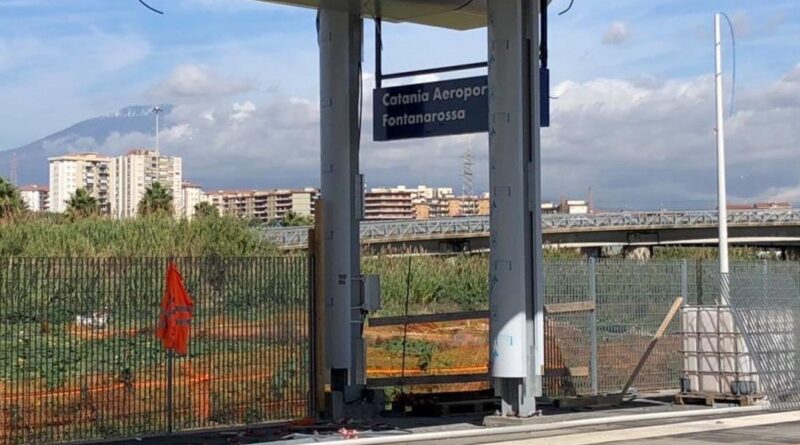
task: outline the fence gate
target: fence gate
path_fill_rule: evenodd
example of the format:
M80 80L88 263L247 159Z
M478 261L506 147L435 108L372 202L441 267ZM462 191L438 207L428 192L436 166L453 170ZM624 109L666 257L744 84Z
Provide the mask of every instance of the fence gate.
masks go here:
M308 334L309 292L307 262L305 257L197 258L175 260L196 303L188 357L168 357L155 335L167 261L163 258L107 259L0 259L0 437L2 444L40 444L79 440L122 438L163 434L182 430L249 424L305 417L308 413L309 377Z
M546 396L553 398L619 392L630 376L675 299L688 294L689 272L688 263L684 261L658 261L644 262L608 260L600 261L567 261L547 260L545 264L545 323L546 346L544 389ZM670 325L667 333L656 346L632 387L641 392L658 391L678 388L681 368L679 321L675 320Z

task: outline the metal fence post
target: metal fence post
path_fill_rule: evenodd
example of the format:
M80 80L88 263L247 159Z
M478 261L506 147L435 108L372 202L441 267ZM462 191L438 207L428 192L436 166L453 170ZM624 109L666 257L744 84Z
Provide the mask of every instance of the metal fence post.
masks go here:
M167 433L172 434L174 431L174 393L173 389L174 379L174 354L172 350L167 350L167 392L166 396L167 424Z
M596 275L596 264L594 258L590 258L588 264L588 277L589 295L594 306L593 310L589 313L590 337L590 347L591 351L590 364L590 369L591 387L592 395L598 395L598 363L597 340L597 313L598 309L597 304Z
M688 260L684 259L681 264L681 295L684 300L684 304L687 304L689 300L688 295Z
M704 285L703 281L704 269L703 264L701 259L696 259L696 278L697 300L697 305L702 306L704 303Z
M308 381L308 407L306 415L310 417L316 417L318 413L317 394L316 390L317 386L317 368L318 364L316 354L317 344L315 295L316 287L316 264L317 260L316 251L316 229L309 229L307 257L306 264L307 270L306 309L308 317L307 321L308 337L308 349L306 352L309 358Z

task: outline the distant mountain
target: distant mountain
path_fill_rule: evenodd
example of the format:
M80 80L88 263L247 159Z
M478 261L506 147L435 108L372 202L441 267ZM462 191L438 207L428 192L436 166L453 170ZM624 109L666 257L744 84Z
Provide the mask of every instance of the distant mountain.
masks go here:
M49 172L47 158L67 153L86 151L96 151L104 154L117 155L104 151L106 140L116 133L122 135L133 133L139 133L154 136L155 130L152 106L139 105L126 107L116 112L82 121L60 131L23 146L0 152L0 176L6 177L10 174L12 156L16 153L18 184L26 184L30 183L47 184ZM165 115L169 114L173 107L169 105L161 105Z

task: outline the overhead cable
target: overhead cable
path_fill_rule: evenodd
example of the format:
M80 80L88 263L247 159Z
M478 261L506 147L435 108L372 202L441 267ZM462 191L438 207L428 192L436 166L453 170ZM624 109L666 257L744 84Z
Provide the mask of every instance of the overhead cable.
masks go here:
M140 4L141 4L145 7L151 11L161 15L164 15L164 12L160 10L156 9L148 4L143 0L138 0Z
M730 116L733 116L735 112L735 104L736 82L736 49L735 30L732 21L726 13L720 11L720 15L724 17L727 22L729 26L731 36L732 44L732 82L730 112Z
M570 2L567 8L560 12L559 12L558 16L563 15L570 11L572 9L574 2L574 0L570 0Z

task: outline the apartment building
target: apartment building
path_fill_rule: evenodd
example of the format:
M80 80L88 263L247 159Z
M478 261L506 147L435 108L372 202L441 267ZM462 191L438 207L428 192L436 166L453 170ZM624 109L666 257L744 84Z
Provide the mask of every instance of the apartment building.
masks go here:
M477 212L478 216L486 216L490 215L491 211L491 201L488 193L486 193L478 199Z
M170 191L173 197L174 215L183 215L182 164L182 159L178 157L165 156L155 151L146 149L136 149L114 159L115 182L116 186L115 199L116 204L114 214L118 218L135 217L138 213L138 206L147 189L157 182Z
M481 215L489 215L490 209L489 193L478 196L455 196L451 187L429 187L422 185L412 188L400 185L393 188L374 188L365 192L364 197L365 218L369 220L416 219L427 219Z
M234 216L239 218L251 220L259 220L266 223L283 220L289 211L302 216L313 216L315 203L319 194L316 188L306 188L299 190L219 190L208 194L208 201L218 208L221 214Z
M188 219L192 219L195 214L195 207L202 202L208 202L209 198L199 185L187 182L182 183L182 210L181 215Z
M432 200L416 202L414 204L414 218L420 220L442 218L446 218L450 216L449 211L449 200L433 199Z
M102 214L109 214L113 213L115 188L113 179L114 173L114 167L113 158L100 155L96 153L79 153L49 158L49 197L50 211L60 213L67 211L67 203L77 189L83 188L92 196L98 200Z
M408 189L412 194L412 199L428 201L433 200L447 200L453 198L454 196L453 188L447 187L428 187L424 185L419 185L417 188ZM404 185L397 187L405 189Z
M792 204L789 202L757 202L753 204L740 204L736 203L728 204L728 210L733 212L737 211L760 210L788 210L792 209Z
M567 200L562 202L559 211L560 213L571 214L589 214L589 205L587 201L583 200Z
M28 209L33 212L49 212L49 189L47 186L39 185L28 185L26 186L19 187L20 194Z
M488 194L481 196L464 196L453 198L448 201L448 209L450 217L481 216L488 216L490 213L490 200Z
M366 220L391 220L414 219L414 201L415 192L402 186L394 188L374 188L369 190L364 193L364 215Z

